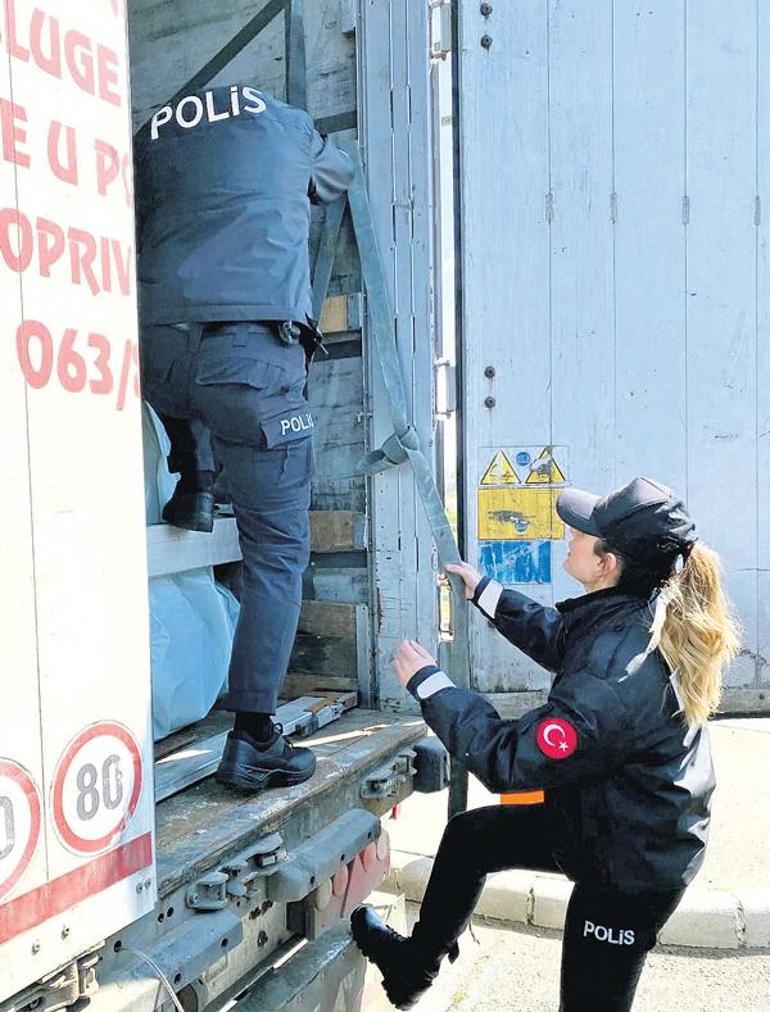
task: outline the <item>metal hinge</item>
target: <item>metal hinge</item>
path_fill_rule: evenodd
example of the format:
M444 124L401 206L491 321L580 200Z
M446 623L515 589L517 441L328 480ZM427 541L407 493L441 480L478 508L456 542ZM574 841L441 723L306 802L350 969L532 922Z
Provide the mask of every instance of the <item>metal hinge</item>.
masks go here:
M389 763L378 768L366 775L361 787L361 798L366 799L375 799L388 797L397 794L400 787L409 779L414 777L416 771L414 762L416 753L412 748L400 753Z

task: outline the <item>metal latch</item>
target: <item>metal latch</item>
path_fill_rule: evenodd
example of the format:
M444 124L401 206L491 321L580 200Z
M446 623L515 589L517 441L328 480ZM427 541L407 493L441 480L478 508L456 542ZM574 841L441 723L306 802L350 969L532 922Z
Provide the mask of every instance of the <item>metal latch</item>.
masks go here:
M448 0L432 0L430 5L431 15L431 39L430 54L433 59L445 59L452 52L452 6Z
M186 895L186 906L197 911L212 911L224 909L227 905L229 897L241 898L247 896L254 887L255 880L271 875L287 856L280 833L273 833L260 838L246 850L227 860L217 869L209 872L199 878L188 889Z
M273 833L260 839L250 848L248 855L255 863L258 869L262 870L271 868L286 857L286 852L281 835L277 833Z
M227 906L228 901L227 892L228 874L222 871L212 871L203 876L188 888L186 895L186 905L192 909L199 911L205 911L220 910Z
M231 896L242 898L248 894L255 880L273 872L278 865L286 858L286 851L283 845L283 839L279 833L274 833L260 839L247 851L240 854L222 865L220 870L228 875L226 892Z
M398 789L416 774L414 762L416 753L412 748L401 752L388 764L380 767L369 773L364 780L361 787L361 798L366 799L375 799L388 797L398 793Z

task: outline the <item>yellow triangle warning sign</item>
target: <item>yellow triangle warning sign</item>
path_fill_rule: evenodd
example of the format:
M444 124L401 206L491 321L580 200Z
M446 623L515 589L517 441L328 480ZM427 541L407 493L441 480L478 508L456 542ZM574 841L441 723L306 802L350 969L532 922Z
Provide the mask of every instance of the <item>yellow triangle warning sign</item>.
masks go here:
M496 453L480 481L481 486L490 485L513 485L520 484L521 480L509 460L505 453L501 450Z
M538 458L530 466L530 473L526 480L526 484L549 484L564 483L568 480L553 457L551 447L545 447Z

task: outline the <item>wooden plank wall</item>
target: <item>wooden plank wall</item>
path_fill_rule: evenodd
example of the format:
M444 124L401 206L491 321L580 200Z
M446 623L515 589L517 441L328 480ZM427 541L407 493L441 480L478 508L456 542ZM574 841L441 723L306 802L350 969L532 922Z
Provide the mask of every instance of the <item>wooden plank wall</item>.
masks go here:
M434 455L434 417L433 206L428 49L428 4L404 0L369 0L361 4L362 20L359 40L361 135L376 231L396 312L396 341L411 407L412 420L427 455ZM430 649L435 649L438 624L434 556L431 535L408 467L378 475L373 481L371 511L375 600L374 650L380 703L386 707L411 708L414 704L395 679L389 663L394 646L404 637L417 639ZM393 431L377 363L367 357L372 423L371 445L379 446Z
M770 151L760 126L770 105L770 61L764 52L770 21L760 4L722 6L715 0L681 6L657 0L624 4L527 0L515 5L497 5L487 22L471 0L461 0L462 184L466 414L469 467L468 526L475 556L475 484L480 474L480 447L567 444L569 480L602 493L641 473L659 478L684 492L703 538L724 556L729 590L744 628L744 652L728 673L729 698L744 708L769 707L770 533L767 478L770 453L770 336L768 332L768 250L766 214ZM538 667L494 642L485 623L475 622L473 645L476 675L487 690L539 688L548 683ZM552 584L518 588L548 603L581 591L561 570L565 544L555 542ZM498 369L492 388L482 372L488 364ZM485 31L494 39L488 50L478 44ZM489 393L497 398L494 410L483 407Z

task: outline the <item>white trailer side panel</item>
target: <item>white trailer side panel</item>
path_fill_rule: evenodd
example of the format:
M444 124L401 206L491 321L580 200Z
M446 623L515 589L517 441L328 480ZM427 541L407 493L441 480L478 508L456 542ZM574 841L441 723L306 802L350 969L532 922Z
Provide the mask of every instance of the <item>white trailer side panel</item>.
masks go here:
M46 843L42 825L42 751L38 681L37 676L35 598L25 382L11 351L0 357L0 394L4 421L0 429L0 458L7 473L2 494L4 588L0 618L0 636L3 646L3 703L0 715L0 905L19 894L35 888L46 880ZM6 268L4 261L0 271L0 301L5 347L13 348L12 321L22 319L20 277ZM15 153L8 150L7 144L0 154L0 204L3 216L15 215L16 201ZM0 58L0 98L19 112L12 98L8 58ZM13 727L24 728L24 735L12 733Z
M8 90L19 110L12 185L3 169L4 223L0 266L6 351L2 368L5 417L11 422L9 503L3 513L5 540L12 545L10 604L11 702L0 710L2 756L28 767L40 790L41 828L36 852L27 872L0 899L0 999L70 961L154 905L152 752L141 426L136 347L136 305L125 17L118 3L92 3L80 18L74 13L65 24L36 12L31 0L6 5L3 60Z

